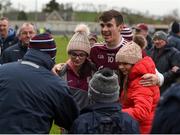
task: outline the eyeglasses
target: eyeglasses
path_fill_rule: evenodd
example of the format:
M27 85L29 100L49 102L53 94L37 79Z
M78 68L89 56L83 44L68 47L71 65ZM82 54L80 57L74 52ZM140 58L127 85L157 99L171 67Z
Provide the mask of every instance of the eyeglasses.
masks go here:
M83 58L88 55L84 53L79 53L71 52L70 54L72 58L77 58L75 57Z
M21 32L22 35L32 35L36 33L32 31L31 31L29 32Z

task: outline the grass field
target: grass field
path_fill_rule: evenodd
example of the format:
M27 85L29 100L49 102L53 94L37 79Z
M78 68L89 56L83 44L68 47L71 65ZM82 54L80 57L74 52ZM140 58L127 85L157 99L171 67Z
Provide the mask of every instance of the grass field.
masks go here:
M63 36L54 36L57 46L56 62L57 63L61 62L65 62L67 60L68 56L67 57L66 47L69 41L69 39L68 39Z
M68 39L63 36L54 36L55 41L57 46L56 63L61 63L59 62L63 63L61 62L66 62L66 61L68 58L66 51L66 47L69 41L69 39ZM50 134L60 134L60 128L54 124L53 125L51 129Z

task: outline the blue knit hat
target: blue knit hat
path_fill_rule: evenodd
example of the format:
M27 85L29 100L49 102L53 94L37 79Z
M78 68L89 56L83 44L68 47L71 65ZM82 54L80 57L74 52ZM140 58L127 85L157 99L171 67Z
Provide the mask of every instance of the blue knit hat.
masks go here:
M50 55L50 57L54 60L55 60L56 52L57 48L56 50L56 45L54 40L52 36L50 34L44 33L45 34L40 34L36 35L32 38L30 40L29 48L32 48L38 50L42 52L44 52Z

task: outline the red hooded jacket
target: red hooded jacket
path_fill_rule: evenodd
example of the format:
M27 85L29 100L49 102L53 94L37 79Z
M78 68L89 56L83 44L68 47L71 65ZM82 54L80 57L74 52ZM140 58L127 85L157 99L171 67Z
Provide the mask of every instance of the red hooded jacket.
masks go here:
M145 87L140 84L139 83L140 80L142 76L143 75L147 73L151 73L155 74L155 65L153 61L150 57L144 57L143 59L139 61L133 66L131 71L128 77L128 81L127 95L125 99L124 96L124 90L122 93L120 100L122 104L123 108L122 111L125 112L126 112L139 122L140 130L141 133L149 133L151 129L155 111L157 105L160 97L160 93L159 88L158 86Z

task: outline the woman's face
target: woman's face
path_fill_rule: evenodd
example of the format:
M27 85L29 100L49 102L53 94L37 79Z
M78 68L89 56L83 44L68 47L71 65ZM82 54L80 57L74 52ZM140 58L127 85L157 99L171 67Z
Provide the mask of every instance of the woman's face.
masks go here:
M88 54L83 51L78 50L74 50L70 52L69 55L69 56L71 60L75 67L76 66L80 66L84 63L87 58L88 55L86 55Z
M131 70L133 66L132 64L121 62L119 62L118 65L119 69L123 74L124 75L128 75Z

